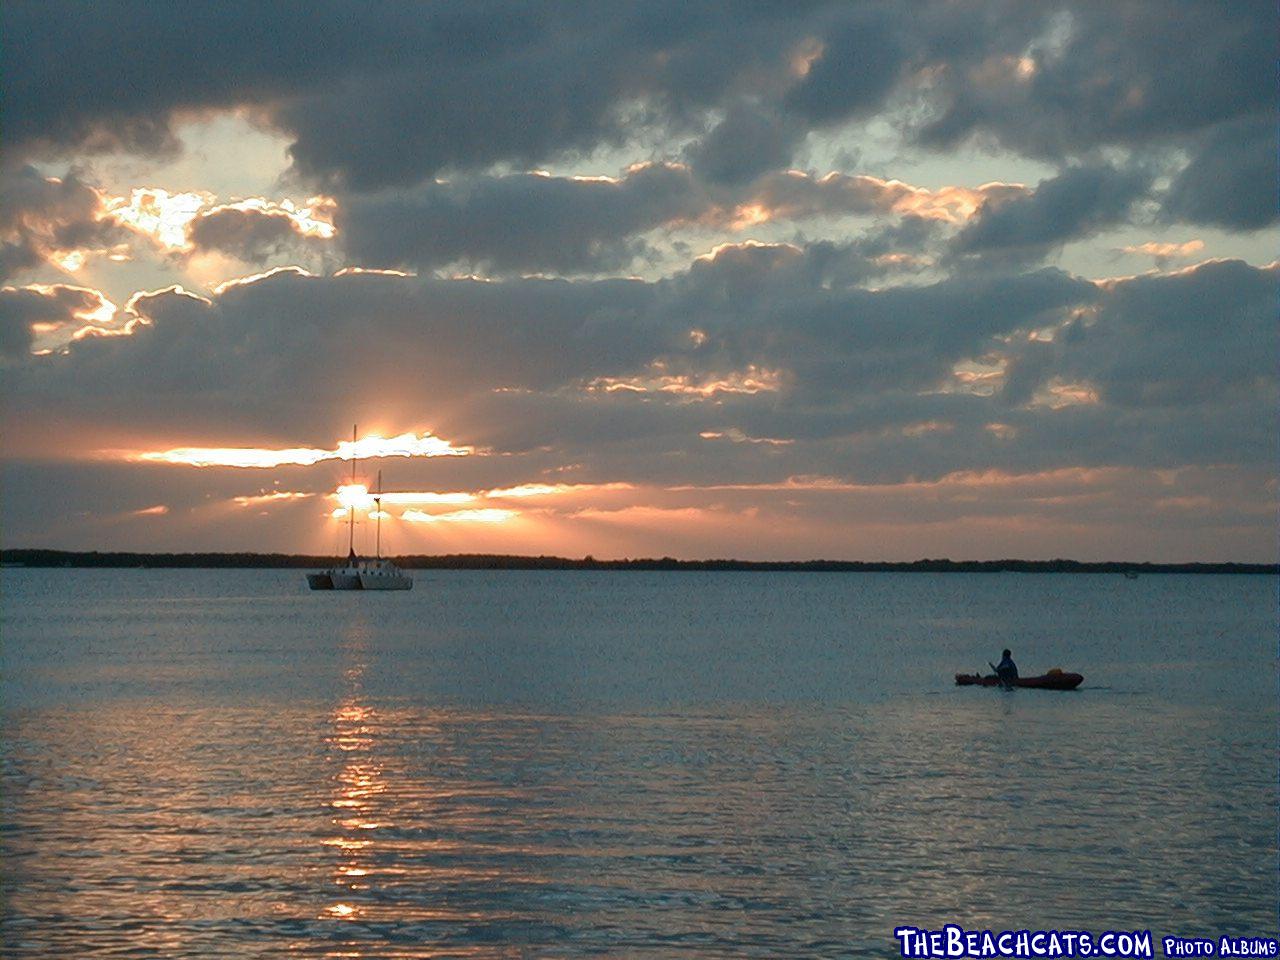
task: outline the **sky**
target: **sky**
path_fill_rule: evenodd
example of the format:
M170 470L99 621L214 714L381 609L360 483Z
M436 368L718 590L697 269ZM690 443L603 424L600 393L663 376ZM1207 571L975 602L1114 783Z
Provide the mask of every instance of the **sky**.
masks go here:
M345 553L350 518L358 550L397 553L497 553L690 558L1276 560L1278 217L1274 4L1246 2L749 2L160 4L51 2L0 6L0 430L3 458L0 541L7 548Z

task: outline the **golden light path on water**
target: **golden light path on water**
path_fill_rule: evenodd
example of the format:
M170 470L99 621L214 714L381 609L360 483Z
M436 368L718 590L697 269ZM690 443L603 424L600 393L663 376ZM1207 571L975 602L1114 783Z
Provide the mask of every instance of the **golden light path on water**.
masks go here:
M542 882L522 870L517 857L531 851L503 844L471 843L468 838L502 826L486 815L486 806L514 802L523 791L485 782L487 771L470 772L466 757L452 754L440 723L460 720L441 711L375 706L364 695L365 674L377 653L371 644L368 624L361 617L350 624L342 641L344 695L332 710L325 745L336 771L331 777L330 830L320 843L335 856L330 879L334 895L317 914L316 920L349 923L351 955L367 955L372 949L362 932L412 924L426 930L446 930L507 921L518 914L508 909L491 912L455 905L451 891L500 885L520 886ZM447 955L492 955L480 943L469 949L448 949ZM412 956L436 956L428 944L418 942ZM484 863L490 855L508 860L499 868ZM423 753L431 756L431 763L414 765ZM328 956L346 955L340 948ZM340 929L334 939L345 940Z

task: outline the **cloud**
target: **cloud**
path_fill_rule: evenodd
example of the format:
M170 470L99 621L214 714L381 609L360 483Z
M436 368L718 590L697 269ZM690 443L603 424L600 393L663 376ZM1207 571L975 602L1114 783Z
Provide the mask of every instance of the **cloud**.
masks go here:
M665 393L692 400L712 399L724 394L741 394L752 395L764 392L778 392L782 387L784 375L777 370L761 369L752 364L740 371L735 370L719 373L683 374L670 372L668 361L654 360L641 375L626 377L597 377L586 384L586 390L610 393L621 391L640 394Z
M518 511L495 508L480 508L444 512L446 513L433 514L418 510L406 510L400 515L400 519L414 523L503 523L519 516Z
M1052 270L1009 279L962 278L922 287L879 290L822 287L811 253L793 246L727 245L668 282L526 280L487 282L358 274L324 279L284 270L226 288L209 301L175 289L133 298L128 308L142 321L127 345L76 343L69 354L31 367L29 384L63 382L69 402L98 391L93 407L134 408L131 384L172 394L206 424L226 415L244 390L278 427L292 419L317 425L316 414L346 395L354 371L377 370L386 390L421 398L424 384L445 395L502 389L538 392L624 386L676 402L686 397L749 396L795 390L806 396L855 395L883 389L925 389L947 373L956 358L981 350L987 339L1095 297L1095 287Z
M1261 251L1264 238L1191 230L1201 241L1142 243L1141 229L1182 223L1249 233L1276 223L1271 69L1274 11L1259 4L1067 3L1031 8L1005 0L697 5L621 0L609 7L377 5L371 10L221 3L196 10L54 2L0 5L6 165L0 173L0 271L19 278L0 292L6 454L22 463L45 457L75 489L48 491L69 516L77 497L127 525L131 511L169 506L146 525L178 535L269 509L313 524L342 470L333 437L354 420L382 436L430 436L486 456L402 457L390 463L398 491L467 498L395 504L438 519L399 524L421 538L527 536L605 529L631 547L652 543L677 520L688 545L709 532L737 544L774 525L827 544L843 531L907 524L1065 525L1074 509L1114 521L1128 497L1172 471L1199 478L1142 495L1148 521L1174 516L1223 531L1274 500L1274 454L1276 269L1217 259L1160 275L1084 280L1116 247L1168 266L1224 251ZM290 170L215 171L223 199L198 188L219 150L140 175L146 160L177 149L173 130L198 120L201 149L227 134L226 111L263 132ZM471 507L521 509L508 523L438 521ZM1101 257L1069 244L1129 225ZM206 465L94 459L105 448ZM254 197L272 176L300 200ZM77 283L28 283L85 266ZM1063 247L1062 269L1033 269ZM99 262L145 252L127 268ZM1198 507L1217 481L1218 507Z
M479 170L501 162L528 167L549 159L622 143L647 129L658 133L699 128L704 113L723 104L749 75L770 77L782 72L794 39L803 28L794 9L760 7L728 9L623 3L603 19L592 9L529 8L518 12L503 4L428 15L418 8L391 45L403 50L383 50L379 69L353 68L340 86L288 101L274 114L275 122L296 137L292 153L298 171L355 191L410 184L445 171Z
M1150 241L1135 245L1131 245L1119 248L1117 252L1134 255L1144 255L1153 257L1158 268L1163 269L1171 260L1191 258L1204 250L1204 242L1198 239L1193 239L1185 242L1164 242Z
M247 262L261 262L276 254L304 249L307 245L321 243L333 238L334 230L331 220L335 203L321 197L308 202L308 206L298 207L288 201L275 202L259 199L213 206L198 212L185 226L186 245L197 251L217 251L229 254Z
M116 307L97 290L64 284L44 285L35 284L19 288L9 287L0 288L0 357L12 360L21 360L29 356L38 335L61 335L63 340L95 333L101 335L127 332L122 328L111 326L116 314Z
M1071 167L1051 179L1041 181L1032 192L1019 196L1001 196L984 201L977 214L955 237L950 249L959 256L979 255L1018 260L1037 260L1055 248L1126 219L1131 205L1150 187L1150 174L1134 169L1120 170L1109 166Z
M1163 212L1168 219L1218 226L1231 230L1258 230L1280 220L1280 206L1277 202L1277 184L1280 180L1280 163L1277 152L1275 113L1269 112L1258 117L1221 124L1204 136L1186 167L1176 176L1164 200Z
M120 229L148 238L154 247L166 254L184 256L213 252L225 253L247 262L261 262L276 254L296 252L334 238L332 219L336 202L327 197L314 197L299 205L287 198L276 200L258 197L219 204L215 195L205 192L173 192L157 187L137 187L127 195L104 200L104 217Z
M787 446L795 443L793 439L761 437L752 437L747 435L741 430L731 426L724 431L703 431L698 434L701 439L710 441L725 440L734 443L762 444L773 446Z
M1273 60L1273 7L1257 1L1220 5L1142 0L1103 5L1077 2L1033 10L1001 0L911 4L657 5L638 1L614 4L608 18L591 8L517 8L495 2L453 7L385 6L359 16L340 6L308 11L303 42L294 9L227 2L191 15L140 3L7 5L0 14L8 79L5 102L6 146L12 157L31 158L120 149L144 153L175 149L173 118L241 107L289 138L294 172L328 188L364 193L504 165L518 169L635 142L688 146L688 156L709 181L740 184L784 162L802 136L890 110L906 136L944 151L970 138L987 138L1024 154L1054 160L1091 157L1099 148L1166 149L1227 123L1271 123L1272 91L1259 81ZM1235 179L1262 154L1252 149L1215 153ZM1198 218L1212 212L1187 200Z
M289 491L273 491L257 494L239 495L232 498L232 502L241 507L263 507L312 498L317 495L309 492Z
M239 448L179 448L161 451L141 451L130 457L141 461L202 467L270 468L287 464L309 466L329 460L341 460L402 457L468 456L475 452L472 448L455 446L448 441L427 433L420 436L408 433L395 437L362 436L356 441L339 443L336 449L295 448L279 449Z
M799 171L765 175L754 182L732 188L703 183L691 167L674 163L643 163L630 168L617 177L581 177L522 174L435 181L407 189L345 195L336 212L336 224L348 256L360 263L429 269L449 266L492 275L539 271L572 274L621 270L649 256L649 232L664 228L671 237L703 231L732 232L768 222L863 216L898 219L898 227L881 226L874 235L840 248L863 251L865 263L848 275L868 276L911 265L901 260L872 264L868 258L921 249L933 222L943 225L965 222L984 204L1027 194L1021 185L990 183L974 188L948 185L932 191L895 180L831 173L821 177ZM896 248L884 244L892 235L901 241Z
M1008 415L995 418L1023 451L1047 442L1060 442L1077 462L1138 465L1165 468L1191 464L1236 464L1259 468L1277 455L1273 411L1280 398L1280 383L1272 361L1280 342L1274 323L1274 305L1280 293L1280 271L1275 266L1259 269L1237 261L1211 261L1170 274L1153 274L1100 283L1100 300L1060 326L1051 339L1029 338L1010 343L1005 351L1008 362L995 400L1011 408Z
M902 182L864 175L848 175L835 172L819 177L800 171L788 171L772 175L756 184L742 206L754 208L759 219L783 219L794 220L823 216L896 214L946 222L964 222L987 203L995 204L1026 195L1026 188L1016 184L990 183L974 188L948 185L934 191Z
M339 6L307 11L305 42L299 42L297 11L228 1L192 17L135 3L116 4L109 10L69 3L34 10L7 5L1 23L9 74L5 106L8 148L21 156L113 150L150 152L175 149L170 123L175 114L245 107L294 139L291 151L297 172L359 192L416 183L445 170L479 170L503 161L525 167L564 153L620 143L642 129L698 131L710 111L728 107L746 92L774 95L795 82L792 60L830 21L821 4L709 8L623 2L602 18L595 9L512 8L509 4L479 2L462 9L384 6L359 14ZM865 68L850 82L848 65L866 60L856 39L874 26L871 22L832 37L827 65L815 68L814 92L798 101L807 110L833 83L851 97L872 76L881 87L890 81ZM870 54L884 46L879 32L863 43ZM151 39L158 35L172 41L159 50ZM101 68L106 50L111 50L111 70ZM203 56L189 56L197 43Z
M692 144L686 152L694 170L700 178L713 183L734 186L748 183L764 173L788 167L796 145L805 135L804 125L772 108L761 104L738 102L731 105L723 119L703 137Z
M1273 93L1257 79L1274 59L1273 40L1274 10L1268 3L1246 1L1225 6L1151 0L1130 0L1112 4L1075 3L1028 12L1017 4L962 4L933 8L923 17L935 85L931 99L943 108L920 132L923 143L946 148L982 132L1023 153L1055 160L1065 156L1084 157L1099 146L1139 146L1169 142L1226 121L1271 110Z
M158 248L166 252L180 251L186 247L186 234L188 226L201 210L214 202L214 195L203 192L172 192L158 187L140 187L132 189L127 197L117 197L107 201L107 208L112 220L147 238Z
M46 177L30 166L4 167L0 173L0 280L51 262L65 269L80 266L87 257L112 253L129 239L129 233L108 216L102 196L74 174L59 178Z
M901 22L889 13L889 6L870 5L861 9L854 8L833 19L823 32L820 50L800 79L785 95L785 102L790 111L814 125L821 126L876 109L893 88L904 68L908 53Z
M1273 316L1277 271L1229 261L1209 263L1173 274L1091 283L1058 271L956 277L922 285L872 290L824 285L815 263L821 247L742 245L725 246L678 276L662 281L447 280L370 274L318 277L285 270L229 287L206 300L175 289L133 298L127 310L137 318L128 335L71 342L66 354L29 358L7 371L5 422L17 456L61 422L105 437L126 422L131 435L169 441L142 449L224 446L230 430L291 441L331 437L338 419L408 429L428 424L455 446L489 447L492 457L434 458L429 476L406 460L401 488L484 490L527 483L569 463L583 466L546 483L766 481L780 471L888 482L964 469L1042 470L1073 464L1162 468L1195 463L1254 464L1270 449L1267 414L1276 398ZM987 395L965 390L965 364L993 371ZM786 441L784 467L774 445L755 439Z
M1235 401L1258 404L1260 409L1277 400L1274 358L1280 339L1275 323L1275 307L1280 297L1280 267L1255 268L1239 261L1210 261L1164 277L1144 276L1113 284L1095 323L1080 326L1063 342L1062 373L1096 383L1105 402L1120 407L1195 407Z
M461 261L499 272L550 270L570 273L626 266L642 249L628 238L666 224L697 219L713 206L686 166L667 163L639 164L617 177L580 178L525 174L428 183L411 189L345 197L336 219L349 255L364 264L438 266Z

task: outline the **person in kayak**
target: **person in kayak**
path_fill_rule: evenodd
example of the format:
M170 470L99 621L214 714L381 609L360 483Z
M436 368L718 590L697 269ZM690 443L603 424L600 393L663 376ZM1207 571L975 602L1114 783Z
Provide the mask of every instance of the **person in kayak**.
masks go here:
M1016 665L1012 659L1010 650L1005 648L1002 652L1002 660L994 668L1002 686L1009 688L1013 687L1015 682L1018 678L1018 673Z

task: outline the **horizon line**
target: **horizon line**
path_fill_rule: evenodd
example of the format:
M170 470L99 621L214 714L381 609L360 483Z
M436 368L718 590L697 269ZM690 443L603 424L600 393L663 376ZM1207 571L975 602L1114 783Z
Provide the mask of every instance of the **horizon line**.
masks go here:
M598 559L590 554L577 558L548 555L456 553L448 554L403 554L389 557L409 569L494 569L631 570L853 572L936 572L1223 573L1280 574L1280 562L1222 561L1149 561L1000 558L980 559L923 558L905 561L813 558L801 560L752 560L732 558L683 559L670 556ZM61 550L46 548L0 548L0 563L7 567L152 568L294 568L321 566L332 561L334 556L271 552L237 551L150 552L102 550Z

